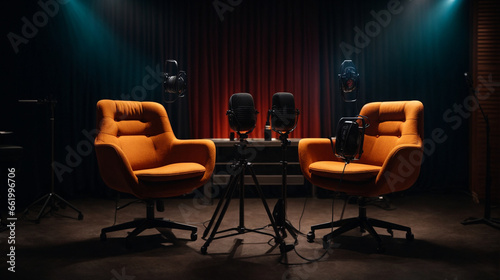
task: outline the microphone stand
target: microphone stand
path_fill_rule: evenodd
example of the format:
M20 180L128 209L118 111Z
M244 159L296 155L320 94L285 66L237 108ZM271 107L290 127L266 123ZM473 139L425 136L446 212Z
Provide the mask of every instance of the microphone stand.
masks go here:
M55 193L55 188L54 171L52 167L51 174L51 179L50 192L46 194L28 206L22 214L27 214L30 208L35 205L44 200L42 208L34 221L39 224L41 218L45 215L53 210L57 210L56 203L57 201L63 203L63 206L68 206L77 212L78 212L78 220L82 220L83 216L82 212L75 207L60 196ZM56 100L50 97L45 99L39 100L19 100L20 103L27 103L46 104L50 104L51 115L50 119L51 125L51 163L53 163L55 159L54 157L55 127L55 106L57 102ZM50 205L50 210L46 213L46 208Z
M468 77L466 72L465 75L466 79L469 89L471 90L474 97L479 106L481 112L486 124L486 170L485 193L485 203L484 216L481 218L476 218L472 217L468 218L461 222L463 225L478 224L486 224L497 229L500 229L500 219L491 218L491 185L492 181L491 174L491 158L490 135L490 125L488 115L485 114L477 96L476 91L473 87L469 77Z
M288 137L289 132L284 133L280 133L281 146L282 150L282 196L277 202L275 206L274 213L276 223L279 229L281 229L284 239L287 235L286 232L288 232L296 242L297 236L300 231L293 226L290 221L288 221L286 217L287 207L287 166L288 162L286 160L287 148L290 144Z
M281 140L282 156L281 165L282 163L282 187L281 198L277 201L273 211L273 215L275 219L276 223L278 227L281 230L284 240L287 236L287 231L292 237L295 241L294 245L287 245L290 247L290 251L296 244L298 234L301 232L293 226L290 221L288 221L286 217L287 207L287 167L288 163L286 159L287 152L287 148L290 144L290 141L288 139L288 135L296 128L296 123L293 129L285 131L277 131L272 129L280 135L279 138ZM268 122L271 115L275 115L274 110L268 110ZM296 110L296 114L299 114L298 110Z

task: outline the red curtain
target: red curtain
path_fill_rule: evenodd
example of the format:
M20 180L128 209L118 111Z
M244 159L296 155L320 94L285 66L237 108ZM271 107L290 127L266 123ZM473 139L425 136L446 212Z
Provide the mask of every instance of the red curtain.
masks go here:
M311 137L319 137L321 133L320 115L323 108L331 107L320 98L320 77L318 27L318 10L310 1L279 1L271 3L261 3L264 1L239 1L242 3L230 10L224 11L222 20L214 7L192 5L188 22L188 59L191 129L191 137L196 138L227 138L231 131L226 114L229 98L233 93L246 92L252 94L258 114L256 127L249 137L258 138L264 137L264 127L273 94L277 92L290 92L294 94L296 106L300 111L297 129L289 136L294 138Z

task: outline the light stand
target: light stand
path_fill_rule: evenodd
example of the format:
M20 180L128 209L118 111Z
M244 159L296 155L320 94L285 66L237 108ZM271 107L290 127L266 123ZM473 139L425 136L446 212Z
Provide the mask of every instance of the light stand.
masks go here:
M484 216L481 218L476 218L472 217L468 218L461 222L463 225L478 224L485 224L500 230L500 219L491 218L491 185L492 181L491 174L491 158L490 135L490 125L488 115L485 114L477 96L476 91L473 87L469 76L465 73L466 80L469 88L471 90L474 97L478 105L486 124L486 166L485 199L485 203Z
M44 201L43 205L39 213L34 221L39 224L41 218L53 210L57 210L58 209L57 205L58 201L62 207L68 206L77 212L78 212L78 220L82 220L83 216L82 212L75 207L60 196L55 193L55 188L54 171L52 168L51 173L51 179L50 192L46 194L28 206L23 213L24 215L28 213L29 209L40 202ZM19 100L20 103L25 103L50 104L51 115L50 119L51 127L51 163L55 162L54 161L54 157L55 127L55 106L57 102L55 99L49 98L48 99L38 100ZM50 205L50 210L46 212L46 208Z
M214 240L251 232L272 236L279 245L281 254L283 254L287 251L287 247L280 235L278 228L274 220L257 179L255 172L251 164L244 155L244 151L247 147L248 143L246 139L248 134L242 134L238 133L240 140L238 144L235 144L236 151L239 151L239 159L231 166L233 168L227 188L223 196L220 200L209 224L203 234L202 239L206 240L205 244L201 247L201 254L207 254L207 249L211 242ZM273 228L275 235L257 230L246 228L244 224L244 178L246 169L250 172L258 194L264 206L265 210ZM239 209L239 224L237 227L218 231L221 223L227 210L233 195L237 188L239 191L239 198L240 202ZM228 234L216 237L215 235L228 232L230 231L236 231L236 233ZM211 233L208 239L205 239L210 232L211 229ZM217 219L215 226L213 222Z

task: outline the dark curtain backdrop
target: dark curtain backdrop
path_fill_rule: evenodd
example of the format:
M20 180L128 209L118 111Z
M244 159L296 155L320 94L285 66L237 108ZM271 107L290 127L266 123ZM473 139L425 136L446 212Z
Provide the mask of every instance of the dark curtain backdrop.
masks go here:
M419 99L425 104L426 154L420 179L414 189L421 190L467 189L468 173L468 118L464 117L461 127L453 128L443 115L456 104L462 104L467 93L463 81L463 72L469 71L469 1L395 1L389 0L367 1L293 1L207 0L165 1L153 0L93 1L73 0L57 2L47 0L43 3L57 3L57 11L45 17L35 17L45 11L36 0L11 2L2 11L4 40L2 44L4 59L1 105L2 122L0 129L14 131L15 135L3 140L21 145L26 149L22 164L22 188L28 201L46 192L50 181L50 129L48 105L18 104L17 99L41 99L51 96L56 99L55 159L57 167L56 189L69 197L91 194L101 196L108 191L99 177L91 139L95 131L95 103L102 98L163 102L160 73L165 59L177 59L181 70L187 70L189 83L186 97L165 106L177 136L181 138L198 138L227 137L230 131L225 113L229 97L236 92L252 93L259 113L256 128L250 137L263 137L264 124L273 94L280 91L292 92L301 113L298 126L290 137L324 137L333 135L340 116L354 115L364 103L375 101ZM340 99L337 78L340 65L344 59L353 59L361 75L361 88L357 104L346 104ZM7 34L14 33L22 37L26 21L39 23L25 43L19 43L17 54ZM437 143L431 138L436 129L444 132L447 140Z
M291 137L319 137L321 133L321 114L329 115L328 103L321 104L322 98L320 90L318 31L318 7L315 1L243 1L230 12L226 12L222 22L212 6L212 2L205 1L203 5L193 8L188 25L189 40L188 46L190 77L190 91L197 94L191 98L192 136L198 138L210 137L227 138L230 130L226 115L229 97L236 92L247 92L253 95L256 108L260 113L257 117L257 125L250 137L264 137L264 128L273 93L286 91L294 94L296 105L300 110L299 125Z

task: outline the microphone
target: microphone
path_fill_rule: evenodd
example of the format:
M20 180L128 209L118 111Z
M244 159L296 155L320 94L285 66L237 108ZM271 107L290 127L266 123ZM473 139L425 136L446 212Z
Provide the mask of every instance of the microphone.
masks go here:
M338 74L339 80L340 88L343 98L345 102L355 102L357 99L357 95L359 84L359 75L354 64L351 60L344 60L341 65L339 76ZM354 97L347 97L347 94L354 94Z
M272 100L272 106L270 111L269 111L271 118L272 129L280 134L289 133L293 131L296 128L298 119L296 118L299 114L299 110L295 108L294 97L292 93L286 92L278 92L273 95Z
M228 117L230 128L234 130L241 134L247 134L251 132L255 128L256 124L256 116L258 113L255 108L253 98L249 93L235 93L230 97L229 102L229 109L226 114Z
M354 117L344 117L339 120L337 131L335 147L334 149L332 139L330 140L336 156L343 159L347 163L353 160L359 160L363 152L363 146L365 129L369 126L368 118L365 116L358 115ZM340 91L345 102L356 102L359 89L359 75L352 60L344 60L341 65L340 70L340 74L338 74Z
M163 96L164 102L168 104L175 102L176 100L185 96L185 92L187 88L187 75L185 71L178 71L178 65L176 60L167 60L164 65L165 71L167 71L162 74L164 79L163 84L164 91ZM172 94L176 95L176 98L173 100L168 100L167 95Z

